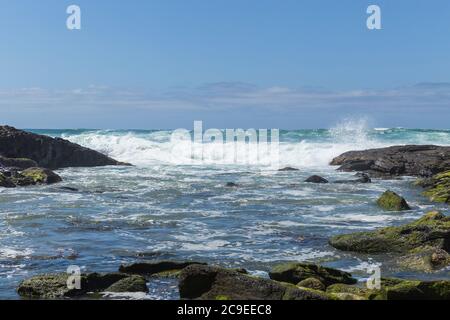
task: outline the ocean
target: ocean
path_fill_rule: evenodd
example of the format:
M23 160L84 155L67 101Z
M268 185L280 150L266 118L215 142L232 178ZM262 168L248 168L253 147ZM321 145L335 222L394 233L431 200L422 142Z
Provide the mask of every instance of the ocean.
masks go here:
M333 235L403 224L418 218L429 210L439 209L448 214L448 206L431 203L421 195L421 189L412 185L414 178L391 180L375 180L370 184L311 184L302 182L309 176L317 174L331 180L354 179L354 173L338 172L327 163L345 151L409 144L427 144L450 145L450 130L420 130L397 128L370 128L358 122L342 124L328 130L280 130L280 167L292 166L300 170L283 172L265 166L226 163L218 161L199 166L181 158L176 164L171 159L171 130L29 130L37 133L63 138L104 153L118 160L133 163L132 167L69 168L56 171L65 181L55 185L0 190L0 299L17 299L16 288L20 281L35 274L63 272L71 265L76 265L88 272L104 272L117 271L120 264L153 259L202 261L229 267L243 267L253 274L265 276L272 266L283 261L299 261L319 263L351 272L362 281L368 276L367 268L376 265L381 267L382 276L391 276L426 279L449 278L450 270L427 274L398 269L388 257L340 252L328 245L328 238ZM152 279L149 285L151 293L127 297L137 299L174 299L178 297L176 279ZM407 199L413 210L399 213L383 211L375 205L376 198L387 189L394 190ZM228 182L239 184L237 188L225 187Z

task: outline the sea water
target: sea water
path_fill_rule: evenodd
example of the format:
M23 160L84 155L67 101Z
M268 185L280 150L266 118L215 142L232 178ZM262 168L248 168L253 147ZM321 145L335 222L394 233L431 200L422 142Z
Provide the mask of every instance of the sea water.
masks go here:
M242 267L257 275L265 277L272 266L283 261L298 261L319 263L349 271L362 280L368 276L367 269L374 265L381 266L382 276L393 276L428 279L449 278L449 269L432 274L417 273L397 268L388 257L381 255L367 255L341 252L328 245L329 237L339 234L367 230L406 223L418 218L428 210L439 209L448 214L447 206L431 203L421 195L421 189L412 185L414 178L391 180L375 180L370 184L309 184L302 181L315 173L331 180L353 179L354 173L343 173L328 165L333 158L346 151L409 144L427 144L450 145L450 130L420 130L396 128L370 129L359 123L347 123L328 130L280 130L280 167L296 167L299 171L285 172L254 166L213 163L202 165L171 161L171 130L30 130L37 133L63 138L104 153L118 160L133 163L133 167L72 168L57 170L64 182L54 185L0 190L0 299L18 299L15 289L20 281L35 274L63 272L71 265L80 266L84 272L104 272L117 271L120 264L155 259L203 261L228 267ZM149 284L150 294L136 294L127 298L142 299L174 299L178 297L176 281L171 279L152 279ZM404 212L385 212L375 205L376 198L387 189L393 189L408 200L413 210ZM238 183L239 188L226 188L228 182ZM76 188L77 192L60 187Z

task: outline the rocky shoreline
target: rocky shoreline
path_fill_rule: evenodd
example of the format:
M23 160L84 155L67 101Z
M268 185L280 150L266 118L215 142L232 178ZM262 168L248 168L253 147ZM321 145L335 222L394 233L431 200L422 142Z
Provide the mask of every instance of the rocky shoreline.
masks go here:
M159 277L174 277L178 279L180 298L185 299L243 300L252 299L283 300L375 300L420 299L450 299L450 281L445 279L438 281L427 281L384 278L381 282L381 288L370 290L361 285L351 274L338 270L317 265L294 262L275 266L269 273L269 278L251 276L243 269L238 270L209 265L202 262L149 261L120 266L117 273L89 273L81 275L81 289L68 289L67 282L69 275L64 273L40 275L24 280L19 286L17 292L21 297L43 299L90 298L102 298L104 292L148 292L147 282ZM357 173L355 179L334 181L316 175L306 179L307 183L330 183L343 184L374 183L373 178L396 179L403 176L414 176L419 178L414 185L424 188L423 195L432 201L448 204L450 199L450 147L428 146L397 146L387 148L348 152L334 159L330 164L339 166L338 170ZM450 267L450 218L438 211L432 211L415 221L401 226L389 227L371 231L337 235L329 239L329 245L343 252L352 252L356 254L389 254L402 269L412 269L427 273ZM82 167L116 165L130 165L115 160L99 153L64 140L33 134L5 126L0 128L0 187L11 188L62 182L62 178L52 170L69 167ZM376 204L384 210L394 212L411 210L407 200L390 190L381 194ZM238 184L229 181L226 187L239 188ZM296 172L295 168L289 167L279 170Z

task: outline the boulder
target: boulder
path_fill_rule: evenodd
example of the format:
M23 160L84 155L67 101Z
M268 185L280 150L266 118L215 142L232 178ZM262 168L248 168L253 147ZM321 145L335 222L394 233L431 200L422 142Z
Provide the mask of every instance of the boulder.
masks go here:
M80 280L80 289L69 289L68 286L69 274L63 273L53 274L39 275L25 280L20 283L17 291L20 296L28 298L53 299L60 299L70 297L82 296L92 292L102 292L109 288L113 285L120 281L131 277L129 275L118 273L112 273L102 274L96 273L82 274ZM121 287L128 290L131 288L125 286L123 281ZM135 279L129 283L137 284L135 283L139 282ZM119 285L115 287L117 291L120 288Z
M385 210L390 211L399 211L408 210L412 209L410 207L404 198L395 193L395 192L389 190L385 192L384 192L377 201L378 206Z
M317 175L314 175L305 180L305 182L312 183L328 183L329 181L324 178Z
M150 275L182 270L188 266L196 264L199 265L206 265L205 263L188 261L189 262L164 261L149 261L147 262L141 262L128 265L120 265L119 271L123 273L133 274Z
M273 268L269 274L270 278L274 280L293 284L297 284L300 282L309 278L314 278L319 280L326 286L328 286L336 283L353 284L358 281L352 277L351 274L335 269L325 267L313 264L297 263L284 263Z
M441 268L449 264L450 260L448 256L450 249L450 218L437 211L428 213L418 220L414 222L401 226L384 228L373 231L363 232L334 236L329 241L330 245L340 250L354 252L375 254L378 253L398 253L404 256L397 260L405 267L413 267L416 269L430 269ZM416 263L410 263L415 259Z
M329 164L339 166L338 170L345 171L362 171L370 174L375 177L410 176L430 176L450 169L450 147L446 147L430 145L408 145L406 146L396 146L385 148L356 151L347 152L333 159Z
M25 170L20 173L23 177L31 179L35 184L52 184L57 183L62 181L62 178L58 175L52 171L48 169L33 167L35 168L29 168Z
M181 271L179 286L180 298L185 299L216 300L329 300L334 298L332 296L320 291L305 288L301 288L294 285L279 282L268 279L254 277L236 271L218 267L199 265L191 265Z
M145 278L141 276L137 275L134 275L127 277L120 280L116 282L104 290L104 291L109 292L119 293L120 292L148 292L148 288L146 282L147 282Z
M127 165L127 164L117 161L96 151L81 146L60 138L52 138L48 136L40 135L16 129L9 126L0 126L0 155L6 158L23 158L30 159L36 162L37 166L52 169L71 167L88 167L112 165Z
M297 284L297 286L307 288L313 289L321 291L325 291L326 287L319 279L311 277L301 281Z
M430 178L417 181L416 184L426 189L426 190L423 194L432 200L430 201L450 204L450 170L447 171L443 172L435 175Z
M232 182L228 182L226 185L227 188L237 188L238 186L238 184Z

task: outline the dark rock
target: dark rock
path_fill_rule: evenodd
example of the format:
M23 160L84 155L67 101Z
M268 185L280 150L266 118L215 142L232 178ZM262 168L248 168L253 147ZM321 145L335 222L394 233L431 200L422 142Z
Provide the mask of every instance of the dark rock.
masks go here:
M117 282L131 276L119 273L97 274L99 273L81 274L80 289L69 289L68 284L69 274L63 273L59 274L53 274L39 275L25 280L20 283L17 291L20 296L30 298L53 299L59 299L67 297L72 297L81 296L91 292L101 292L108 288Z
M228 182L226 185L226 187L231 188L235 188L239 186L237 184L232 182Z
M281 172L295 171L299 171L299 169L291 167L287 167L277 170Z
M7 158L25 158L30 159L36 162L38 166L53 169L68 167L87 167L113 165L126 165L102 154L96 151L83 147L60 138L52 138L47 136L30 133L7 126L0 126L0 155Z
M315 278L321 281L326 286L337 283L352 284L358 282L349 273L334 269L313 264L297 263L286 263L274 267L269 274L270 278L274 280L293 284L297 284L300 282L309 278Z
M187 262L165 261L151 261L145 262L136 263L129 265L120 265L119 271L123 273L134 274L150 275L165 272L177 270L181 270L191 265L197 264L202 265L206 265L205 263L195 262Z
M404 198L395 193L395 192L389 190L385 192L384 192L377 201L378 206L379 206L385 210L390 211L399 211L408 210L412 209L410 207Z
M445 147L429 145L409 145L407 146L396 146L385 148L365 150L363 151L353 151L345 153L332 160L331 165L337 165L342 166L337 170L346 171L363 171L376 177L403 176L430 176L450 169L450 147Z
M29 159L23 158L8 158L1 156L0 157L0 166L22 170L33 167L37 167L39 165L34 161Z
M324 178L317 175L314 175L305 180L305 182L312 183L328 183L329 181Z
M222 300L321 300L330 300L332 297L323 292L311 289L301 288L289 284L277 282L272 280L254 277L232 270L217 267L198 265L192 265L182 270L180 277L179 288L181 299Z
M20 173L23 177L31 179L35 184L52 184L57 183L62 181L62 178L51 170L42 168L28 168Z
M402 266L407 267L426 270L434 267L431 262L433 253L439 252L441 256L439 264L441 268L443 263L450 266L450 258L448 254L450 251L450 218L445 216L439 212L429 212L420 219L412 223L397 227L389 227L367 232L360 232L332 237L329 241L330 245L340 250L364 253L399 253L405 255L397 259ZM446 254L445 261L441 255Z
M69 187L61 187L58 189L62 190L74 192L78 192L79 190L77 188Z
M144 277L137 275L132 275L132 276L124 278L116 282L106 289L104 290L107 292L148 292L148 288L146 284L146 280Z
M7 177L4 173L0 173L0 187L9 188L15 188L16 186L9 177Z
M334 181L334 183L343 184L350 184L367 183L371 183L372 181L369 175L368 175L364 173L358 173L358 179L348 180L340 180Z

